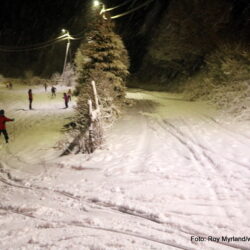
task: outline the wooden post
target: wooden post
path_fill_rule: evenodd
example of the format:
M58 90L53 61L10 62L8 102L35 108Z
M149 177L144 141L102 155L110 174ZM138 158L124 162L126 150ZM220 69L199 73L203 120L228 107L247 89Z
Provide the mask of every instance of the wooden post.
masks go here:
M89 115L92 122L92 113L93 111L92 102L90 98L88 101Z
M89 133L89 143L88 148L90 153L94 152L94 151L102 142L102 128L100 118L101 118L100 114L100 110L98 97L96 87L95 81L91 81L92 88L94 97L94 107L91 99L88 100L88 108L89 118L90 118L88 131Z
M93 111L92 102L90 98L88 101L89 115L90 119L89 130L89 145L90 153L93 153L94 149L94 145L93 130L93 113L92 115Z
M96 84L95 81L91 81L91 83L94 95L95 103L96 110L97 108L99 111L99 105L97 92L96 88Z

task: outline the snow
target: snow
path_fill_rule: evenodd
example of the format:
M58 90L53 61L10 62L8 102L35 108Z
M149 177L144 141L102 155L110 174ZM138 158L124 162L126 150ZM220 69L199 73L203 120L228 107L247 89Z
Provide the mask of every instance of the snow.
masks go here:
M204 79L203 73L195 77L197 78L190 78L190 80L185 83L183 91L189 100L201 100L210 102L212 105L216 105L219 109L227 113L230 113L230 120L234 119L239 121L244 120L249 122L250 118L250 81L248 80L229 81L225 84L220 83L219 85L215 85L212 79L208 78Z
M0 185L1 189L0 210L0 249L89 249L93 250L128 249L140 250L155 249L250 249L250 241L222 241L222 236L235 237L250 237L250 204L249 197L250 181L250 135L249 124L245 121L233 121L217 112L213 107L202 102L185 102L181 95L137 90L129 90L127 97L135 100L135 104L106 135L106 141L102 148L90 155L82 155L59 157L60 151L55 146L64 135L59 131L73 114L75 102L71 103L69 110L63 109L62 88L54 100L42 88L36 87L33 91L35 95L34 110L28 111L26 96L27 88L14 86L13 91L0 87L0 107L6 109L6 116L15 118L16 122L7 124L11 139L8 146L2 145L0 152ZM205 241L191 241L191 236L204 237ZM219 243L214 237L220 237Z

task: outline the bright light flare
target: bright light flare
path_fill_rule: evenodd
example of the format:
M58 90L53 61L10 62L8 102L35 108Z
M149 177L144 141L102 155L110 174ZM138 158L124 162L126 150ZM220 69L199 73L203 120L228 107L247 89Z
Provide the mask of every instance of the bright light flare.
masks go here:
M93 2L93 6L95 7L99 7L100 5L100 1L96 0Z

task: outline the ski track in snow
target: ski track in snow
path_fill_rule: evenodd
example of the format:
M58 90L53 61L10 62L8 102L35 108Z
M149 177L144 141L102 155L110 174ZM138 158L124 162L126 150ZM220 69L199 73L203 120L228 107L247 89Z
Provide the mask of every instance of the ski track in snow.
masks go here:
M51 99L49 93L44 93L42 88L34 87L35 100L34 104L35 110L27 111L26 88L18 87L10 91L0 86L0 108L5 108L7 117L15 117L16 122L7 124L11 138L9 146L2 145L0 149L0 185L1 189L0 210L0 249L114 249L250 249L250 242L214 242L210 241L198 242L191 242L191 236L237 237L250 236L250 202L249 198L250 182L250 153L249 124L241 122L231 124L223 120L211 107L201 103L184 101L180 95L135 90L128 92L128 98L135 99L136 103L106 135L106 141L103 147L91 155L68 156L59 158L60 152L55 146L62 136L60 130L73 114L74 101L68 110L63 109L62 93L66 88L58 87L59 93L55 99Z

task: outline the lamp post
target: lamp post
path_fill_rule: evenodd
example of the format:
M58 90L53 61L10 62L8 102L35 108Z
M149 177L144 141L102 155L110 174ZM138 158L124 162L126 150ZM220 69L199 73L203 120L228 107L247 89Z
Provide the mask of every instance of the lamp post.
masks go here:
M65 71L67 63L68 55L69 54L70 40L71 37L68 30L64 29L62 29L63 36L64 34L65 36L68 41L66 47L64 62L63 66L62 79L63 83L65 80Z
M62 76L62 77L64 81L64 76L67 62L68 54L70 46L70 36L69 31L68 31L64 29L62 29L62 33L65 34L68 41L67 42L65 56L63 69Z
M95 10L96 9L100 10L99 14L105 19L107 19L105 15L105 11L106 7L105 9L105 4L98 0L94 0L93 2L93 6Z
M101 1L95 0L94 0L93 5L95 8L99 7L101 3L99 2Z

